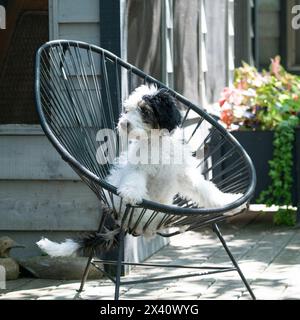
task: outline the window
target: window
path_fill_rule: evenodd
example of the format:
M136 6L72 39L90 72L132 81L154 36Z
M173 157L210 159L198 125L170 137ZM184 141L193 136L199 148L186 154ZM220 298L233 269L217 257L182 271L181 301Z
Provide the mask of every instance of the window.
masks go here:
M0 41L1 45L0 52L0 124L38 124L38 118L35 110L34 93L33 87L34 83L34 62L35 52L38 47L49 39L48 16L48 1L24 0L25 1L12 0L8 2L6 10L6 30L0 30Z
M286 3L286 39L287 43L286 48L286 60L287 70L299 73L300 71L300 29L293 29L292 25L292 21L295 16L295 13L292 13L292 8L297 5L300 5L300 0L288 0ZM299 11L296 13L299 14Z

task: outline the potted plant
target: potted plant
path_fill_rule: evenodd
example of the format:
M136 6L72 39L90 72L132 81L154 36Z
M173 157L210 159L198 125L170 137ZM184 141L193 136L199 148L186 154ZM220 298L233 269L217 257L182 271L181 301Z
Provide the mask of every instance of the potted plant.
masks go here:
M257 173L257 186L254 201L268 205L279 205L281 209L274 216L275 223L279 224L294 225L296 221L295 211L289 209L291 205L297 206L300 202L300 184L300 133L299 127L300 101L300 77L289 73L280 65L280 57L278 56L271 60L270 70L258 72L256 68L245 63L235 70L234 84L232 88L225 88L219 101L220 111L220 122L227 127L248 152L254 163Z

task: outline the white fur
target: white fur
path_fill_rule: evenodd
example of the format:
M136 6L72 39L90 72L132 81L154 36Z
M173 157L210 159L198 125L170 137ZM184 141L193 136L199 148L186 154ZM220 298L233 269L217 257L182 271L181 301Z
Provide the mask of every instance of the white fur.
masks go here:
M128 134L136 133L147 138L135 139L130 139L124 151L119 158L115 159L115 165L107 178L107 182L116 187L119 194L123 199L123 206L120 213L124 213L126 203L134 205L140 203L144 198L163 204L172 205L174 195L180 192L182 196L195 202L201 207L210 208L218 208L230 203L241 197L241 194L222 193L212 182L205 180L197 166L198 162L192 155L189 145L182 143L183 131L179 128L171 135L159 134L156 138L169 143L170 148L164 149L158 145L151 149L151 153L146 160L150 160L151 156L157 156L158 162L153 164L134 164L134 159L137 150L151 147L151 139L148 138L152 128L143 122L139 109L139 105L144 95L154 95L158 91L155 85L142 85L135 90L124 103L124 110L118 122L118 128L121 138L128 142L127 138ZM52 256L66 256L74 254L79 247L77 243L70 239L60 244L52 242L47 239L42 239L36 244L45 252ZM134 230L137 235L142 234L152 237L158 230L158 226L165 215L159 212L144 232L143 228L150 218L146 213L139 222L138 227ZM134 227L141 214L142 209L136 208L129 226L129 217L122 226L126 229ZM120 197L114 196L112 205L119 209ZM241 211L243 206L228 213L229 215ZM183 156L181 163L177 163L178 155ZM165 159L171 159L170 163L166 164ZM180 230L184 230L189 226L183 226ZM111 198L106 191L107 199ZM119 224L123 216L119 216Z
M42 238L37 244L43 252L44 252L53 257L68 256L75 254L75 252L79 249L79 245L71 239L66 239L64 242L60 243L56 243L49 240L45 238Z
M152 95L156 94L158 90L156 86L157 85L152 84L150 85L142 85L135 89L125 101L124 100L123 106L126 111L135 111L137 107L139 102L141 101L143 96L146 95Z
M124 202L133 205L140 203L144 199L148 199L163 204L172 205L173 198L179 191L182 196L197 202L200 207L211 208L216 208L221 207L234 201L242 196L241 194L222 193L212 182L205 180L197 166L198 162L192 155L189 145L182 143L183 133L178 127L173 134L169 136L159 137L159 139L166 139L170 144L171 148L166 150L158 147L153 151L159 154L159 164L133 164L132 157L136 155L136 150L143 148L143 144L148 145L150 150L151 141L148 139L132 141L127 145L128 149L117 159L117 163L107 178L107 182L117 187L118 193L122 197ZM138 110L138 106L144 95L154 95L157 91L157 87L143 85L135 90L124 104L125 113L121 115L118 125L118 129L121 136L137 130L144 133L145 135L149 134L151 128L144 124L141 116ZM157 227L165 214L159 213L144 232L143 228L150 216L144 215L135 231L136 234L154 235L157 231ZM179 163L164 164L163 160L167 158L174 159L178 150L182 150L183 157L183 161ZM130 226L128 218L124 225L124 229L133 228L141 212L141 209L136 209ZM119 198L114 197L114 204L118 209L119 203ZM243 208L239 208L227 214L232 215ZM125 126L123 123L129 123L131 127Z
M140 87L136 88L128 98L123 104L123 112L120 117L118 124L118 130L121 134L124 134L124 127L127 132L126 124L129 123L131 124L131 128L135 130L141 130L141 133L148 129L148 130L152 128L145 126L142 120L139 112L137 107L142 100L143 95L154 95L157 91L157 87L154 85L141 85Z

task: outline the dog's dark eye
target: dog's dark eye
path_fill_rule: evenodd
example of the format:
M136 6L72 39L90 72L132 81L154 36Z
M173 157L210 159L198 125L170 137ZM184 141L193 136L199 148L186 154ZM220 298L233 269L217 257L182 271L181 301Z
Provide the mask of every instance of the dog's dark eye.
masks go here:
M142 114L146 116L150 114L152 112L147 108L143 107L139 107L139 110Z
M143 114L147 114L147 110L144 109L146 108L139 108L139 111Z

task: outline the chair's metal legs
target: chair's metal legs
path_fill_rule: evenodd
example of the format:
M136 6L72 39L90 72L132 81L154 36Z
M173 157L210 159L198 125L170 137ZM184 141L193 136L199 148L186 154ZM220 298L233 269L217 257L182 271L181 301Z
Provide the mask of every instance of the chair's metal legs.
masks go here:
M123 230L122 230L119 235L119 249L118 254L117 269L116 274L115 293L115 300L119 300L120 284L121 280L122 264L124 249L124 240L125 234Z
M213 231L215 232L223 246L227 254L231 260L239 275L244 284L253 300L256 300L256 298L251 288L243 274L239 266L231 252L228 247L217 225L218 224L213 224Z
M87 264L84 271L81 281L81 284L79 290L77 290L79 293L82 292L90 270L92 261L93 260L94 252L92 251L89 256L88 259ZM102 232L101 231L104 225L106 219L107 213L104 209L102 212L102 213L98 229L98 232Z
M227 245L217 225L215 222L212 226L214 232L215 232L223 246L226 252L244 284L253 300L257 299L256 298L251 288L243 274L238 264ZM124 250L124 243L125 233L123 228L119 235L119 240L118 257L116 274L115 289L115 300L119 300L120 289L121 281L122 265ZM80 288L79 288L78 292L82 292L92 263L93 257L93 251L89 257L81 282ZM106 214L104 213L101 220L99 227L98 232L100 232L104 224Z
M84 286L87 279L93 257L93 252L92 252L89 257L88 260L83 276L81 280L81 284L79 289L78 291L79 293L83 291Z

